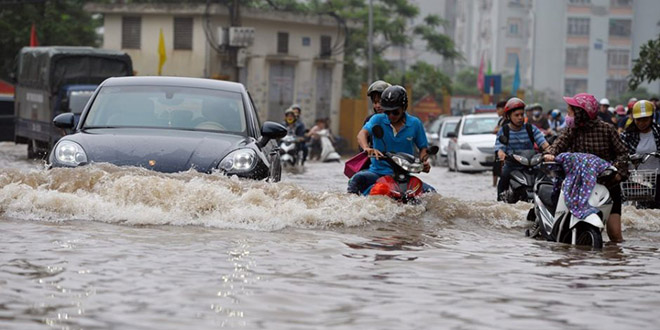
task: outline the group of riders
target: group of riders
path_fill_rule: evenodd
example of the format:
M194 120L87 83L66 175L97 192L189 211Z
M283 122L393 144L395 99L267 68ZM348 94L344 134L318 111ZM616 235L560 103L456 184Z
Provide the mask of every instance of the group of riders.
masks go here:
M295 137L296 145L296 149L301 151L303 158L299 161L303 166L308 157L312 159L323 161L339 161L339 156L334 149L334 145L339 138L334 136L330 130L330 118L317 118L315 124L310 129L306 129L305 125L300 118L302 109L299 104L294 104L285 110L285 116L283 124L287 129L288 135ZM337 157L329 156L331 154Z
M622 241L621 224L622 193L619 183L626 180L629 174L630 155L660 151L660 127L658 123L660 112L657 100L631 100L627 111L621 112L617 110L618 117L602 115L603 111L610 111L606 100L599 102L592 94L580 93L574 96L563 98L567 106L567 113L563 118L558 108L544 115L539 104L527 104L519 98L514 98L498 103L497 110L502 117L496 129L495 148L499 162L498 198L508 187L508 176L517 167L505 157L509 151L535 151L543 154L544 161L552 163L559 154L567 152L591 154L611 163L618 171L606 184L613 201L612 210L607 221L607 231L611 241ZM425 173L430 171L428 143L422 122L416 117L406 112L409 101L405 88L379 80L372 83L366 92L373 106L373 113L368 116L357 136L358 145L371 159L369 167L356 173L350 178L347 189L349 193L361 194L381 177L394 174L391 165L381 159L386 151L414 154L416 148ZM385 129L382 138L375 139L373 129L376 125ZM655 169L660 168L657 158L647 166ZM425 183L423 187L424 192L434 192L434 188ZM499 137L508 133L508 144L501 143ZM656 202L652 207L660 207L656 193Z

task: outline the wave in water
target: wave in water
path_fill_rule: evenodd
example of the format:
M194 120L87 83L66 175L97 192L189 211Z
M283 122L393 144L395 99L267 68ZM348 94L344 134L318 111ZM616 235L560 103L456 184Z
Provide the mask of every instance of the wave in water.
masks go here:
M235 228L268 231L279 230L287 227L304 228L353 227L375 222L389 222L401 219L419 219L448 222L454 219L469 219L483 225L501 228L520 228L526 225L525 217L531 205L524 203L509 205L486 201L477 202L461 200L436 194L424 197L422 204L417 206L397 204L384 197L363 197L333 192L322 193L305 191L296 185L287 183L272 184L198 173L194 171L172 174L159 173L139 168L117 167L106 163L78 168L45 170L5 169L0 172L0 215L15 218L48 221L85 220L134 225L196 225L221 228ZM624 225L641 230L660 231L660 226L656 220L660 215L659 211L639 210L626 207L624 213Z

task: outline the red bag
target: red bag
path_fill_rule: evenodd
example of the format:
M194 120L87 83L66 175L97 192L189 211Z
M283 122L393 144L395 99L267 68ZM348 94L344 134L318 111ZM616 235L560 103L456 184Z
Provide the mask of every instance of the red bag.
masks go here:
M370 163L370 159L366 152L360 152L345 162L344 174L349 178L350 178L356 173L360 171L369 167Z

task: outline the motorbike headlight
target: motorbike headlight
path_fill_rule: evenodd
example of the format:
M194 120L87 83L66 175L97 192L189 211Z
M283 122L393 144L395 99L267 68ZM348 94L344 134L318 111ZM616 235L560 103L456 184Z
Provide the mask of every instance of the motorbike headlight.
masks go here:
M393 156L392 158L393 162L399 166L406 171L412 173L418 173L422 171L423 169L423 164L419 163L411 163L401 157Z
M81 146L77 143L72 141L63 140L58 143L55 149L55 158L58 163L69 166L77 166L81 164L87 163L87 157L85 152Z
M472 150L471 146L467 143L463 143L462 145L461 143L460 149L463 150Z
M522 165L529 165L529 160L526 158L514 154L513 157L516 161Z
M223 158L218 167L225 172L229 172L233 173L238 172L245 172L253 169L256 163L256 156L255 152L251 149L240 149L232 152Z

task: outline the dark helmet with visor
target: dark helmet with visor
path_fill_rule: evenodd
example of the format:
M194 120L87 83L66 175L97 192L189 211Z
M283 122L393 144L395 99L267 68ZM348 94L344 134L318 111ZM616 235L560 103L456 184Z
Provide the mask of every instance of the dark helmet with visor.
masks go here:
M381 95L381 106L384 111L389 111L394 110L402 108L404 112L407 108L408 102L407 91L401 86L397 85L393 85L393 86L386 88Z

